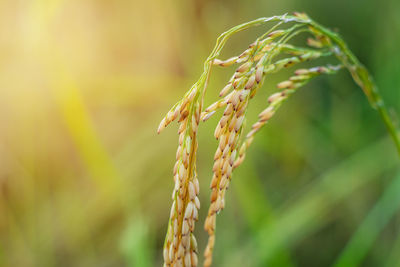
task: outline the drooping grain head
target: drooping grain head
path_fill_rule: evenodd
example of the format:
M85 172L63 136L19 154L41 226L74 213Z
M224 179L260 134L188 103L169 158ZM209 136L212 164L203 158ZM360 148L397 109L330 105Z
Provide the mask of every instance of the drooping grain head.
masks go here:
M197 147L197 130L200 119L200 103L193 100L196 94L196 88L172 110L167 115L161 122L159 129L163 129L168 124L179 116L179 126L178 130L179 140L179 145L176 154L176 161L173 172L175 185L172 196L173 200L167 234L164 245L163 254L165 266L197 266L197 243L193 234L195 222L198 220L198 211L200 208L200 202L198 197L199 191L199 184L194 163L195 162Z
M158 132L162 131L171 122L178 119L178 136L179 144L176 154L176 161L173 171L175 185L172 196L172 204L166 237L163 250L164 266L198 266L198 253L197 242L193 234L195 223L198 219L200 206L199 196L199 182L196 171L197 135L199 122L208 120L219 109L224 108L224 112L215 129L214 136L218 141L218 146L214 155L213 175L210 184L211 191L210 204L204 226L209 236L207 246L204 253L204 267L211 266L213 251L216 239L216 216L225 206L225 195L231 181L233 170L243 163L247 150L252 143L257 132L270 121L282 104L301 87L321 74L334 74L344 66L349 70L357 84L361 86L373 106L377 106L389 129L394 131L390 121L385 120L385 110L379 94L369 78L368 73L349 50L341 38L334 33L314 22L305 13L295 13L294 16L287 15L262 18L235 27L220 36L214 49L204 64L204 70L199 79L185 95L167 114L160 124ZM248 133L244 135L246 116L246 112L252 99L262 85L266 76L307 61L333 55L340 61L339 65L296 70L293 76L277 85L279 91L270 95L267 101L267 107L260 112L258 121L254 123ZM239 55L223 60L217 58L229 37L238 32L250 27L266 23L277 20L278 24L261 36ZM212 65L225 67L238 64L235 73L218 94L221 98L203 111L203 99L207 87ZM288 44L291 39L300 33L309 33L312 37L307 40L308 47L300 47ZM285 29L275 29L286 23L292 23L292 26ZM400 151L400 140L393 134L394 139ZM285 55L279 59L275 59L280 55Z

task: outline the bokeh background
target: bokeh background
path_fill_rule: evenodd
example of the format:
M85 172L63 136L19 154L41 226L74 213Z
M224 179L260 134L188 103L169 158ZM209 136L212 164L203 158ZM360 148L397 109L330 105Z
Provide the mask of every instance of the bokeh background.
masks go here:
M338 30L358 57L371 71L386 101L396 114L400 114L400 2L396 0L342 0L332 1L310 0L222 0L161 0L143 1L114 0L13 0L0 3L0 266L28 267L33 266L162 266L161 250L167 226L173 186L172 172L177 144L176 123L169 127L158 137L155 131L162 117L200 75L203 62L213 47L218 35L232 26L255 18L303 10L320 23ZM321 77L310 83L284 105L268 126L259 133L244 163L234 174L225 209L218 218L215 266L400 266L400 161L379 117L346 72L342 72L334 77ZM212 134L218 118L213 118L201 126L198 160L202 207L196 231L200 248L204 248L207 239L202 225L208 205L213 153L217 144ZM270 77L249 111L250 118L256 119L256 114L266 106L266 98L275 88L274 84L287 78L292 70ZM238 35L229 42L224 53L227 57L241 51L267 28L261 27ZM232 70L215 69L205 103L211 104Z

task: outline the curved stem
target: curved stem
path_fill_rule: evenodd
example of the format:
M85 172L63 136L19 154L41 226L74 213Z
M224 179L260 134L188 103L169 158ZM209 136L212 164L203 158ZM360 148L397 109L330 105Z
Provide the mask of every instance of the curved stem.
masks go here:
M400 157L400 137L388 113L387 109L379 91L367 69L360 63L356 56L352 53L343 40L339 35L313 21L310 18L310 20L303 22L308 24L324 35L330 38L338 47L333 47L337 58L345 65L351 74L355 82L361 87L368 99L372 107L377 110L396 146L398 153Z
M387 110L383 105L382 107L378 107L378 111L381 117L384 122L386 127L390 134L392 138L395 143L397 150L400 156L400 142L398 134L393 123L388 114Z

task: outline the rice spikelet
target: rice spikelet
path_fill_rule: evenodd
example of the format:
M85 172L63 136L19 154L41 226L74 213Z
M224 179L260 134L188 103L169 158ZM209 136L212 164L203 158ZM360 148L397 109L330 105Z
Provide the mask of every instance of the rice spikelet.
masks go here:
M213 174L210 184L210 204L204 226L209 236L207 246L204 253L204 266L209 267L212 263L212 256L216 239L216 216L225 206L225 195L231 181L233 170L243 163L247 150L252 143L257 132L274 117L278 109L291 95L314 78L322 74L334 74L343 67L347 68L355 81L362 89L373 107L378 109L400 153L400 141L386 111L383 101L367 70L360 63L337 34L316 23L303 13L262 18L239 25L225 32L218 38L214 49L204 64L204 69L199 79L178 103L173 106L162 120L157 130L158 134L173 121L178 120L178 147L175 155L176 162L173 168L173 177L175 185L172 194L172 203L168 227L163 249L164 266L198 266L198 248L194 233L195 223L199 218L200 201L199 196L200 188L196 170L196 156L198 144L197 135L200 121L206 121L220 109L224 107L224 112L217 125L214 134L218 144L214 157ZM251 130L242 138L247 111L250 101L261 87L266 76L301 63L333 55L341 64L334 66L330 65L305 69L297 69L292 77L276 85L279 91L270 95L267 106L259 115L258 121L252 125ZM251 27L264 24L270 22L278 23L253 42L240 54L225 60L218 59L222 49L230 37L236 33ZM219 93L220 99L203 110L203 101L210 76L210 70L213 65L225 67L237 64L235 72ZM306 32L313 36L307 40L308 47L300 47L289 44L291 38ZM282 28L286 23L291 23L290 27ZM286 55L277 60L278 55Z

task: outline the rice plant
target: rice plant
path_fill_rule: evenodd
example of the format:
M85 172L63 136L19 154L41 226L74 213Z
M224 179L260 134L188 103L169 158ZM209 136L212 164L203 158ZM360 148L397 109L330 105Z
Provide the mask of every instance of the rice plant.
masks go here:
M339 35L315 22L302 12L294 14L261 18L236 26L225 32L217 39L216 46L204 64L204 70L199 79L188 91L180 101L175 104L160 123L158 133L174 120L178 120L179 144L176 155L176 161L173 172L175 185L172 195L172 206L163 250L164 266L198 266L198 249L196 239L193 233L196 222L199 218L200 201L198 197L199 191L199 181L196 170L196 154L198 145L197 134L200 121L207 121L219 109L225 109L216 127L214 134L219 143L214 156L213 176L210 183L211 199L204 227L209 236L207 246L204 253L204 266L211 266L215 240L216 216L225 206L225 195L231 181L232 173L245 159L246 151L250 146L256 134L273 116L281 105L299 89L316 77L322 75L332 75L343 69L348 70L356 84L360 86L372 107L378 111L400 155L400 139L386 109L378 90L366 68L356 58ZM268 75L300 64L306 61L311 61L325 57L331 58L332 63L324 66L315 66L311 68L297 68L290 78L277 84L279 92L271 95L265 108L259 115L259 119L246 134L244 130L247 109ZM246 29L275 21L275 25L249 45L241 54L224 60L219 58L222 49L231 36ZM239 65L227 84L222 89L219 94L220 99L207 108L203 107L204 96L208 85L212 66L226 67L234 64ZM290 43L292 38L301 34L308 34L307 44L302 47Z

